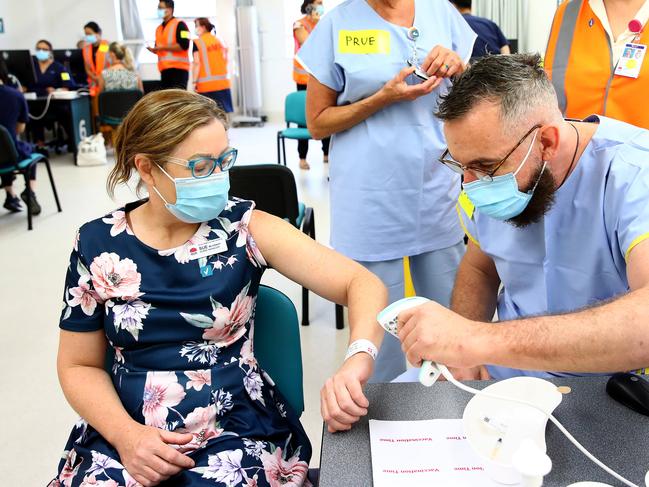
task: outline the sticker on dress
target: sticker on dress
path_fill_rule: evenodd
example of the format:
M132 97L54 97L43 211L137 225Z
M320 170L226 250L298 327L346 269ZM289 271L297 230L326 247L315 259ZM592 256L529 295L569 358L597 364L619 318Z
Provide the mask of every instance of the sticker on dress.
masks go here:
M226 239L220 238L215 240L211 240L204 243L194 245L189 248L189 260L194 260L209 256L223 252L228 249Z
M338 37L338 51L343 54L390 54L390 32L386 30L340 30Z

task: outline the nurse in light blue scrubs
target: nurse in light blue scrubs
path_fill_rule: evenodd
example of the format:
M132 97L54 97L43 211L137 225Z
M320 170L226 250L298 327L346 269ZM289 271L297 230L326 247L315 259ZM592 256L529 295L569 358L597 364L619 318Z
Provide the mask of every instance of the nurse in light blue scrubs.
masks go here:
M454 85L449 97L439 106L449 147L440 162L464 174L464 191L458 209L471 240L459 269L453 296L453 312L430 303L399 315L400 336L410 361L435 360L455 368L457 375L478 377L483 364L492 378L503 379L519 375L550 377L635 370L649 372L649 170L649 131L595 114L582 121L563 120L553 88L540 65L539 55L491 56L475 63ZM490 323L496 309L500 323Z
M336 250L357 261L379 276L388 288L390 302L404 297L403 256L409 256L413 281L418 294L448 306L458 264L464 251L463 235L454 206L460 191L460 175L451 176L436 161L445 146L441 123L434 115L441 95L447 92L451 84L450 77L463 71L471 54L476 35L453 6L447 0L348 0L324 16L298 53L298 59L311 75L307 91L307 126L315 139L332 135L330 151L331 243ZM372 381L390 381L406 369L406 362L398 340L386 334L377 358ZM427 82L415 76L408 61L432 77Z

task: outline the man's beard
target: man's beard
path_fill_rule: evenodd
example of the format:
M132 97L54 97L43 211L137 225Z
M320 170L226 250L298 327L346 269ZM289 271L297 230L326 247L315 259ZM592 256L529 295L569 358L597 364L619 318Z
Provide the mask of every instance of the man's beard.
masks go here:
M540 164L531 181L530 185L523 192L530 191L538 179L538 184L526 208L518 215L507 220L507 222L518 228L523 228L531 224L536 223L550 210L555 201L556 183L547 166L543 171L543 164Z

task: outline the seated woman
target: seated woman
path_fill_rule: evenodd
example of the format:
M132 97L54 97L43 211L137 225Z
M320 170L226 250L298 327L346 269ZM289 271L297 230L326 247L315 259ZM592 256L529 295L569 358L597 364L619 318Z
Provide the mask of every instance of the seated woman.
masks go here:
M99 91L137 90L144 91L142 81L135 69L132 55L129 48L116 42L112 42L109 47L110 66L102 71L99 81Z
M116 134L116 164L108 180L109 193L136 175L150 196L83 225L76 236L66 280L58 360L60 383L69 402L82 418L72 431L57 476L49 485L156 485L165 480L164 486L309 486L306 475L311 453L311 445L296 415L255 360L253 348L255 301L262 274L268 266L332 301L349 305L352 334L381 338L375 315L386 305L387 293L380 281L361 266L314 241L283 220L257 210L253 202L228 198L229 183L228 170L235 162L237 150L229 148L223 113L212 99L182 90L163 90L144 96L127 116ZM110 374L106 372L104 361L109 345L115 354Z
M77 88L70 74L62 64L54 60L52 43L42 38L35 44L36 51L34 59L34 69L36 76L36 83L25 88L35 93L39 96L46 96L56 90L67 90ZM54 121L66 121L70 118L65 106L51 104L44 118L38 119L32 119L29 124L29 129L36 144L39 149L45 149L45 135L44 130L46 126L52 128ZM42 107L37 107L34 111L38 113L45 107L44 103ZM70 127L65 127L68 134L72 133Z

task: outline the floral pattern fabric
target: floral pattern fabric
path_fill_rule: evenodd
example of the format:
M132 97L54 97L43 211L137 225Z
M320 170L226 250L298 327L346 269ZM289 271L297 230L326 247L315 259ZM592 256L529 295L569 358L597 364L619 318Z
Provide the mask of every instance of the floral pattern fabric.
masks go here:
M160 484L164 486L269 487L299 487L310 484L306 479L311 450L309 441L295 414L255 359L253 341L256 296L266 263L247 228L255 203L234 198L217 219L202 224L192 238L177 248L159 251L140 242L128 226L126 214L143 202L136 202L81 227L76 237L66 280L60 328L75 332L104 330L114 357L110 373L115 387L125 409L136 421L149 426L193 435L192 441L177 448L195 461L195 466ZM134 487L139 485L124 468L116 451L93 427L81 419L72 431L51 487L70 486ZM209 255L197 253L199 246L218 239L226 240L227 250Z

